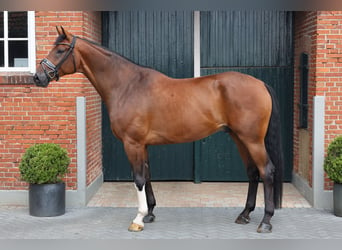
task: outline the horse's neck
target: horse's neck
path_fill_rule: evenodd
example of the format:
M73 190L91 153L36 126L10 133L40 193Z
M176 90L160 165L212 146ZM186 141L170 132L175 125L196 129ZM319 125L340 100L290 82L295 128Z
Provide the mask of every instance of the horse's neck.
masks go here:
M142 69L140 66L134 64L114 53L106 50L98 46L86 42L82 47L82 51L80 51L82 56L81 65L81 71L89 80L93 85L104 101L109 98L107 96L119 95L121 90L125 88L125 85L130 84L130 79Z

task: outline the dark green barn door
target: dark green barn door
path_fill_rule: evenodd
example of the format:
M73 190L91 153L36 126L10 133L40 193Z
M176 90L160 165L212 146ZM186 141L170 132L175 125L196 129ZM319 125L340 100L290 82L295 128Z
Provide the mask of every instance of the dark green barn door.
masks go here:
M216 11L212 12L201 12L201 74L205 75L228 71L238 71L252 75L264 81L275 89L280 101L282 125L283 144L285 163L285 180L291 180L292 164L293 86L292 53L293 48L292 39L292 13L280 11ZM104 12L103 17L103 41L104 45L139 64L152 67L170 76L180 78L193 76L193 14L189 12L164 12L158 11L152 12L136 11L134 12ZM194 143L150 147L149 152L152 176L152 180L184 180L207 181L247 181L245 170L236 148L230 137L222 132ZM108 117L105 107L103 107L103 163L105 180L131 180L130 168L121 143L115 139L110 130Z
M293 91L293 75L292 52L293 47L292 26L292 12L279 11L214 11L210 12L201 12L201 74L206 75L229 71L237 71L255 76L274 88L279 98L281 111L283 144L285 163L285 179L291 181L292 163ZM196 181L247 181L245 170L235 145L230 137L222 132L196 142Z
M148 66L164 73L172 77L180 78L193 77L193 16L192 12L180 11L167 12L163 11L145 12L147 11L131 11L129 12L107 12L103 13L103 45L123 56L140 65ZM193 143L161 146L151 146L149 149L149 155L152 180L193 180ZM105 107L103 107L103 155L104 177L106 181L119 180L131 180L131 173L128 161L124 152L122 143L115 138L110 130L109 119Z

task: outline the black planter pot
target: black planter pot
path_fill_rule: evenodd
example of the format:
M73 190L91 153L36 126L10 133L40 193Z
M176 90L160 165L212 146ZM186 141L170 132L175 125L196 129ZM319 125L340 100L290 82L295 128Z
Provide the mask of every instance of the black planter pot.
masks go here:
M342 184L336 183L334 183L333 194L334 210L334 214L337 216L342 217Z
M63 215L65 212L65 183L58 183L54 184L29 184L29 214L33 216L43 217L47 217Z

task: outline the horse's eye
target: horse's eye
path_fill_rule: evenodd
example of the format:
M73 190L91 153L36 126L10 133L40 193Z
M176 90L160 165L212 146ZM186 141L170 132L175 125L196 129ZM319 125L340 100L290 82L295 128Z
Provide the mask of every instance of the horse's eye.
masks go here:
M65 49L58 49L57 52L57 54L61 54L65 52Z

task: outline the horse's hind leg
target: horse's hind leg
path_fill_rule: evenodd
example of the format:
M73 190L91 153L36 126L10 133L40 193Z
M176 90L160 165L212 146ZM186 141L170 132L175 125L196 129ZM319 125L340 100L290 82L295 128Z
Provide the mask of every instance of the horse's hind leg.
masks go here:
M249 214L255 209L257 192L259 180L259 172L248 151L244 144L241 141L232 131L230 134L237 146L242 159L246 167L249 180L248 193L246 202L244 210L240 214L235 221L236 223L241 224L245 224L249 223L250 219Z
M275 168L272 162L268 159L267 163L264 169L264 172L262 176L263 181L264 185L264 191L265 209L265 213L262 221L259 226L257 230L257 232L262 233L267 233L272 231L272 226L270 222L271 219L274 214L275 205L274 204L274 170Z
M241 213L237 218L235 222L239 224L245 224L249 223L250 219L249 214L253 211L254 211L256 204L256 199L259 180L259 174L258 170L253 163L252 165L247 165L247 173L249 180L248 193L246 202L244 210Z
M270 160L266 151L264 143L251 143L246 145L249 152L259 171L260 177L262 178L264 185L264 191L265 211L263 219L258 228L256 232L263 233L268 233L272 231L272 226L270 222L271 219L274 214L274 207L273 186L274 166Z

